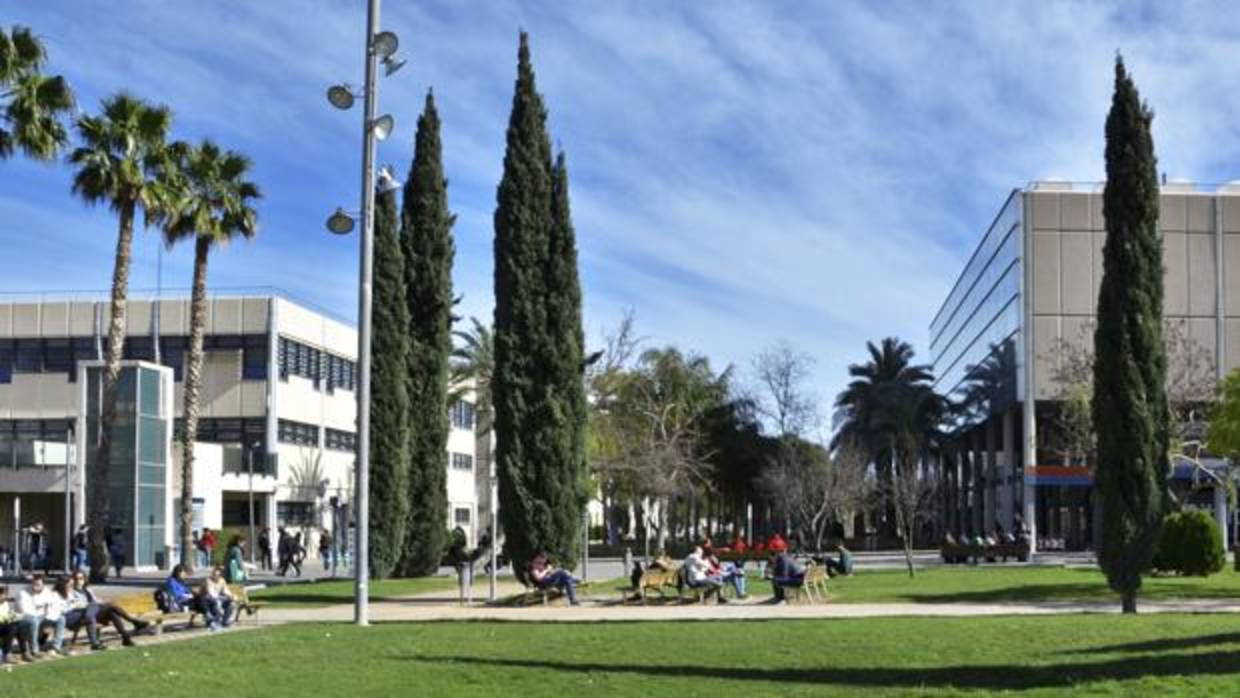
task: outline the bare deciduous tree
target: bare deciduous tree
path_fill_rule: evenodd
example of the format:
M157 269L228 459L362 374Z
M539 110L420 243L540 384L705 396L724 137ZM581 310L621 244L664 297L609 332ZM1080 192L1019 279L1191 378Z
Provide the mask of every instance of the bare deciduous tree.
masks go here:
M819 424L817 397L806 387L812 379L813 358L807 354L797 351L784 339L773 346L762 351L753 359L753 371L758 386L756 403L761 414L769 420L779 436L802 435Z
M841 448L834 457L819 445L798 440L786 444L778 450L770 465L755 484L787 517L792 530L807 544L820 552L833 522L844 521L866 504L874 490L874 482L869 473L869 460L863 452L851 446Z

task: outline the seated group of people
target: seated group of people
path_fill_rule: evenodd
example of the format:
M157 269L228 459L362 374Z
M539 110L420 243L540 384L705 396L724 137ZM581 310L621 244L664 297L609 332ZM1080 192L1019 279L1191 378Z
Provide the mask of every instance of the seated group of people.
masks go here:
M174 568L162 587L160 610L166 613L173 613L189 611L201 613L207 620L209 630L214 631L230 626L235 620L233 612L237 605L236 599L230 589L222 567L218 566L212 567L207 577L194 589L184 565L178 564Z
M731 584L738 599L747 598L745 583L745 574L742 566L730 562L721 563L708 538L703 544L694 547L693 551L687 556L683 564L685 583L691 588L702 589L707 597L714 594L718 603L722 604L727 602L720 592L725 584Z
M129 623L135 632L145 631L149 623L133 617L117 606L103 601L91 590L85 572L78 571L69 576L61 577L49 588L43 575L34 574L27 589L20 590L15 599L9 597L7 587L0 585L0 664L9 663L15 644L25 662L34 662L47 652L65 656L64 633L85 627L92 651L107 649L99 638L99 624L111 624L120 635L125 646L133 645L131 633L124 624ZM50 631L50 637L44 637L44 631Z

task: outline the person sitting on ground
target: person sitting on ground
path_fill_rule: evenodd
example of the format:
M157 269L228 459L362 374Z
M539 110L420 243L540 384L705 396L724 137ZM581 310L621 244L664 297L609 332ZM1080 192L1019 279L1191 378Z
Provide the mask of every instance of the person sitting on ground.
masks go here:
M189 582L187 570L183 564L177 564L172 570L169 576L164 583L164 589L166 593L169 607L166 612L179 612L195 610L196 604L196 599Z
M211 569L209 576L202 584L200 596L200 603L203 613L207 620L209 629L213 631L232 625L232 613L234 606L234 598L224 577L223 570L220 566L216 566Z
M72 586L72 580L68 577L60 577L53 586L54 590L64 602L64 622L66 630L76 631L85 626L91 649L95 651L106 650L106 646L99 640L97 619L101 609L99 605L93 603L83 595L76 593Z
M786 604L785 587L801 587L804 581L805 571L787 552L777 552L770 555L767 571L772 581L773 593L773 604Z
M834 547L838 555L836 558L826 557L825 564L828 573L832 576L842 575L850 577L853 573L853 558L851 552L841 543Z
M723 585L722 578L710 575L711 569L703 554L702 546L695 546L693 550L686 558L684 564L685 581L691 589L702 589L704 598L708 598L714 593L718 603L727 603L720 593Z
M567 597L571 606L577 606L576 593L576 585L579 581L565 570L556 568L546 552L542 551L535 555L529 566L529 572L530 578L538 589L544 590L554 588L560 589Z
M20 632L20 619L15 603L7 597L7 586L0 584L0 665L7 665L10 661L10 655L15 642L21 647L22 653L27 653L24 638Z
M227 550L226 557L227 573L226 578L229 583L238 584L244 584L248 579L244 557L244 551L246 543L245 537L241 535L232 535Z
M97 622L101 624L111 624L121 637L123 646L133 646L132 636L126 629L124 623L132 624L134 632L142 632L151 626L150 622L136 618L118 606L101 600L90 587L86 572L79 570L73 573L71 592L71 603L84 601L89 604L98 606Z
M29 589L20 592L18 599L18 608L20 628L28 645L27 651L23 652L23 659L30 662L39 657L43 648L40 645L40 633L44 626L53 627L53 635L50 648L53 653L63 656L68 655L63 649L63 639L65 627L64 610L64 600L46 585L43 575L36 574L32 577Z

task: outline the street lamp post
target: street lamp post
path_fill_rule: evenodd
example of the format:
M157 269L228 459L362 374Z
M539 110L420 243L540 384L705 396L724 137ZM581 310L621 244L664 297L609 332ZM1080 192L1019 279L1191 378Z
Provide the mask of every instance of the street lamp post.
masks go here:
M374 158L376 141L385 139L394 128L394 120L389 114L376 118L377 102L376 70L379 60L383 62L386 75L391 75L405 63L394 56L399 40L393 32L379 32L380 0L368 0L365 46L365 62L362 169L359 304L358 320L359 330L357 388L357 416L355 506L356 527L354 572L355 582L355 624L362 626L369 625L368 593L369 562L368 557L369 465L370 433L371 321L373 280L373 240L375 185ZM351 108L356 96L347 85L335 85L328 89L327 97L332 106L343 110ZM327 221L327 228L334 234L347 234L353 227L353 219L340 208ZM380 182L385 187L395 188L394 179L386 168Z
M254 485L254 452L262 446L262 442L255 442L248 450L248 512L249 534L248 546L249 560L251 565L255 564L255 552L256 544L255 532Z

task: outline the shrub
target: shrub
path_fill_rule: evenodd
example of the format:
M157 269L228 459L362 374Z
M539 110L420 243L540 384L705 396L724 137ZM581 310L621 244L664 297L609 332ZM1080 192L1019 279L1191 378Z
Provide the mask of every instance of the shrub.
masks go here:
M1155 570L1195 576L1205 576L1221 571L1225 564L1225 552L1219 527L1209 513L1197 509L1168 515L1165 519L1153 563Z

